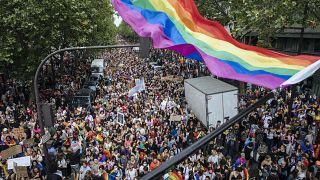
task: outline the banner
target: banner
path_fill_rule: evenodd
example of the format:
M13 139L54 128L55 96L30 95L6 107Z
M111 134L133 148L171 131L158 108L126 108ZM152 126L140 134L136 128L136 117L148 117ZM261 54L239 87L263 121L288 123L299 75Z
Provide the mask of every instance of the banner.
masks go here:
M171 115L170 117L170 121L181 121L182 117L181 119L181 115Z
M185 79L181 76L177 76L169 75L170 76L161 77L161 81L173 81L174 82L179 81L179 82L184 80Z
M7 164L7 166L8 164L7 169L10 170L14 168L14 163L16 163L18 167L19 166L25 166L23 167L31 166L31 159L30 157L32 156L27 156L23 157L10 159L8 159Z
M17 154L22 153L22 147L21 145L17 145L15 146L14 146L5 150L1 152L1 155L2 159L6 159Z
M21 166L17 166L16 162L15 164L14 162L14 169L13 169L16 174L17 178L22 178L29 177L28 174L27 167Z

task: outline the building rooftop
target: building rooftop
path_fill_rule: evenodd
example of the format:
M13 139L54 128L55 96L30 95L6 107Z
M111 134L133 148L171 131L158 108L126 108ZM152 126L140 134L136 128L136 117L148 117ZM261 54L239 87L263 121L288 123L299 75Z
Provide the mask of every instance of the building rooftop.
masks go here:
M192 86L205 94L216 94L218 93L231 91L238 90L238 88L236 87L219 80L211 77L212 76L207 76L203 77L189 79L186 79L185 82L186 83L190 84Z

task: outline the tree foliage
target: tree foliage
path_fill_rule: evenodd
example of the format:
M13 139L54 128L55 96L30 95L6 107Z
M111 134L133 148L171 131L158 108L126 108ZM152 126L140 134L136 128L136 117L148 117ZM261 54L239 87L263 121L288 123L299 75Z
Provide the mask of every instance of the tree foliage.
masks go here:
M58 1L44 0L0 0L0 63L3 68L13 67L16 72L22 73L32 75L40 61L42 59L51 52L58 49L73 46L96 45L114 43L116 30L113 21L113 11L109 0L62 0Z
M122 37L123 39L128 41L131 42L136 42L140 39L139 38L138 36L126 22L122 21L119 26L117 30L118 31L118 35Z
M304 9L307 8L306 21L306 26L313 27L319 25L320 19L319 20L320 8L320 0L247 0L196 0L200 12L207 18L216 20L220 22L224 25L233 25L232 34L235 38L240 38L250 32L257 32L259 37L258 45L266 47L270 46L269 38L286 27L288 27L294 24L302 24L304 13Z

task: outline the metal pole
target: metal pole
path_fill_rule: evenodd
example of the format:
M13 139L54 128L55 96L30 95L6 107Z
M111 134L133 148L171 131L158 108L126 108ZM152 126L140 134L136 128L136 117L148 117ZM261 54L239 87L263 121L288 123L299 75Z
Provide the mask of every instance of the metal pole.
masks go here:
M42 135L44 135L44 125L43 116L41 111L41 107L40 105L41 101L39 95L38 79L42 68L49 59L55 55L62 52L69 51L83 50L90 49L99 49L118 48L126 48L139 47L139 45L109 45L105 46L98 46L80 47L76 47L61 49L54 52L50 54L44 59L42 60L37 69L34 78L34 90L37 108L37 113L39 125L41 129ZM46 169L47 175L51 174L50 173L50 163L49 159L47 146L45 142L43 145L43 149L45 157Z
M175 165L181 162L187 157L191 155L199 149L208 143L233 125L247 115L263 104L271 98L274 97L274 94L275 93L271 92L257 102L246 109L222 125L219 128L205 136L175 156L165 162L158 167L157 168L141 178L141 180L145 180L160 179L159 177L163 174L163 172L174 165Z

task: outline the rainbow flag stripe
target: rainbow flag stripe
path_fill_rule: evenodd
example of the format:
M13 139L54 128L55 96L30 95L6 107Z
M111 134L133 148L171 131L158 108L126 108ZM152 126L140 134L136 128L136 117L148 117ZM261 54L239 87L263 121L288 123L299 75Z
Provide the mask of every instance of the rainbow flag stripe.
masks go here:
M317 70L320 68L320 57L310 56L291 56L261 48L256 47L243 44L233 39L219 22L207 20L200 15L193 0L112 0L113 5L123 19L142 37L150 37L153 41L154 48L163 48L172 50L180 53L184 56L191 59L202 61L206 64L211 73L219 77L233 79L259 85L270 89L274 89L278 87L297 83L312 75Z
M115 176L111 175L107 173L103 173L103 179L106 180L116 180Z

